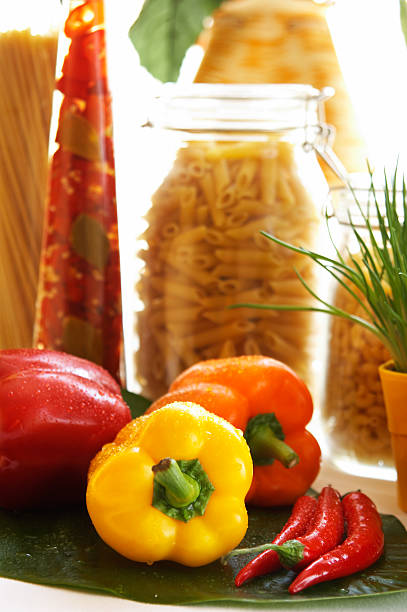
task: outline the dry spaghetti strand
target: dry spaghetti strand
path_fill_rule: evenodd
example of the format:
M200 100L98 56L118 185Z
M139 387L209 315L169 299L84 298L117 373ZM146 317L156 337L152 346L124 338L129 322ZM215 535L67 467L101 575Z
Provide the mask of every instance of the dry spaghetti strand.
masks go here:
M33 328L47 176L49 128L52 104L57 46L57 32L37 35L28 29L0 32L0 247L0 290L2 297L0 324L0 349L31 346Z

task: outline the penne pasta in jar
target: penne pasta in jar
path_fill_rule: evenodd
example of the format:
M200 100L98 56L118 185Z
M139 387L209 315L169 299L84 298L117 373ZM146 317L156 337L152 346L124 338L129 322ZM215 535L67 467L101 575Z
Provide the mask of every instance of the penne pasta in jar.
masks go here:
M329 338L325 386L321 414L322 435L321 444L326 445L326 454L337 467L349 473L383 479L396 480L396 475L392 453L391 438L388 428L384 398L379 373L379 366L390 359L390 352L374 333L351 320L335 317L330 322ZM370 235L362 215L370 210L373 237L380 244L381 236L369 189L370 177L351 177L353 189L358 205L353 201L353 197L347 189L339 188L332 190L332 204L341 230L343 243L340 247L346 264L351 268L356 266L364 269L363 254L350 226L350 219L355 223L359 234L366 242L370 243ZM342 285L338 283L333 294L332 303L339 309L362 319L368 319L366 309L368 304L360 292L350 284L353 295ZM384 193L378 187L375 192L379 203L384 207ZM383 290L389 295L391 290L379 271Z
M294 236L298 244L312 248L318 239L321 210L328 192L328 186L311 147L304 147L305 127L317 137L322 94L310 87L277 85L245 87L218 85L208 87L196 84L191 87L191 98L174 95L158 104L169 104L165 118L173 143L175 135L174 155L167 170L157 183L146 218L149 226L143 237L142 257L144 264L138 286L142 307L136 325L139 344L135 354L135 368L140 392L153 399L166 392L174 376L197 360L243 354L262 354L279 358L292 367L311 385L312 377L313 317L308 313L273 311L249 307L229 308L239 303L261 304L274 303L307 304L310 298L294 272L299 269L308 284L315 287L316 271L303 256L288 254L285 249L272 243L262 232L273 234L285 241ZM203 104L211 124L210 130L202 114L174 113L176 120L171 125L171 105L188 103ZM151 358L160 353L161 359L155 358L153 368ZM164 343L169 343L171 350L163 349ZM161 275L157 263L163 262Z
M384 400L379 375L379 365L391 359L388 351L372 333L355 324L341 319L332 321L323 417L329 438L330 453L337 464L355 462L359 467L363 465L391 468L393 464L390 435L388 431ZM339 287L335 296L335 305L362 318L365 312L343 288Z

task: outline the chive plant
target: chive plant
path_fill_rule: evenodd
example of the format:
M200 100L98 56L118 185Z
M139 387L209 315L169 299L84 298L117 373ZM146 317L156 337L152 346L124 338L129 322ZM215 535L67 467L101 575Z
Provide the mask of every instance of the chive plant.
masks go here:
M348 211L348 223L360 249L358 255L353 255L348 248L343 254L339 250L329 229L329 217L326 213L326 221L330 240L334 249L334 257L329 257L300 246L295 246L279 239L275 236L263 231L263 235L277 244L309 258L331 275L352 297L363 309L363 316L359 316L343 310L319 297L296 270L297 275L303 285L316 301L316 306L277 305L242 303L231 306L232 308L249 307L264 309L313 311L341 317L362 326L374 333L387 348L394 362L395 371L407 372L407 192L406 183L403 176L401 189L397 189L397 169L390 183L385 175L383 191L384 201L381 205L371 172L368 205L363 208L354 189L350 186L357 207L365 227L363 233Z

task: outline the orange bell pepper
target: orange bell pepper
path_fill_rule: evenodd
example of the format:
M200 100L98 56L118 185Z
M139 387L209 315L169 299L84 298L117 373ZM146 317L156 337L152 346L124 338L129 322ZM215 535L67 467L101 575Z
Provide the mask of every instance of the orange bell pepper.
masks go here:
M305 428L312 416L313 404L311 395L307 387L294 371L281 362L266 356L251 355L203 361L195 364L180 374L171 385L168 392L152 404L146 412L151 412L173 401L191 401L224 418L243 431L251 451L254 467L253 481L245 500L249 503L262 506L291 505L299 496L304 494L315 479L320 469L321 450L317 441Z

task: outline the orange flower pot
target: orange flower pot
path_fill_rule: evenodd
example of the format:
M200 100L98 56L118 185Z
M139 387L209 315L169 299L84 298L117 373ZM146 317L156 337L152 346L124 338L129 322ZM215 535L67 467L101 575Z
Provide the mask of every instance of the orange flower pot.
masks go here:
M398 504L403 511L407 513L407 373L395 372L393 360L379 366L379 372L383 391L388 423L388 428L391 435L393 455L397 472L398 500Z

